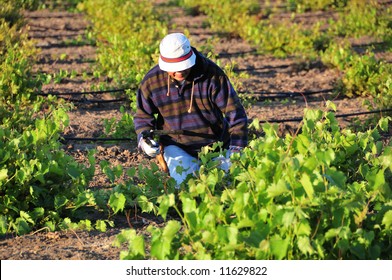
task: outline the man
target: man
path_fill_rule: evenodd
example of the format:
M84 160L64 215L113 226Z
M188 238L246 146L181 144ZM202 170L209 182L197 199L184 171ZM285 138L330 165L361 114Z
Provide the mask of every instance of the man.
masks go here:
M239 151L247 145L248 139L247 117L246 112L228 78L221 68L197 51L183 33L173 33L166 36L160 43L160 52L159 63L148 72L144 78L137 93L137 111L134 119L135 129L138 136L138 147L151 157L155 157L159 152L159 147L149 136L149 132L155 130L163 130L169 133L160 135L159 141L164 150L163 154L169 171L170 176L174 178L179 186L189 174L194 173L199 167L197 156L203 146L211 145L216 142L222 142L224 148L234 152Z

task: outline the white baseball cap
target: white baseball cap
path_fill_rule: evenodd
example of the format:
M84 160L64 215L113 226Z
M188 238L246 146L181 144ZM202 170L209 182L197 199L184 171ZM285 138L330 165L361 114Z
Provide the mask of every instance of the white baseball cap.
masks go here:
M189 41L184 34L180 33L173 33L168 35L163 38L160 44L160 49L159 66L161 70L168 72L176 72L185 70L190 68L194 65L196 60L196 56L192 49Z

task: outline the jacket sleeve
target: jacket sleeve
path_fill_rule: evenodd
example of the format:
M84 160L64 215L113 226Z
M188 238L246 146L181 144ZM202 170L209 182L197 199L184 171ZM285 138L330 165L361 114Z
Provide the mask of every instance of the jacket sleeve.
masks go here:
M134 117L134 122L135 130L139 141L142 131L154 129L156 124L156 120L154 116L158 111L156 107L152 102L150 98L150 94L147 87L143 83L140 87L137 92L136 100L137 104L137 108L136 113Z
M219 82L215 92L213 95L216 104L224 115L227 122L229 126L230 142L229 146L245 147L248 143L248 120L245 109L242 104L236 92L230 82L227 76L224 75L219 77Z

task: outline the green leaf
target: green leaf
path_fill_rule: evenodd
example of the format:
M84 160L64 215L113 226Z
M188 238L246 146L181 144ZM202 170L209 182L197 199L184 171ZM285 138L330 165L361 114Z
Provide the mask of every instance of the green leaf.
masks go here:
M199 225L198 220L198 216L196 212L189 212L184 214L184 219L187 223L187 224L191 230L195 230L197 229Z
M334 168L330 168L328 169L327 170L325 176L331 185L332 185L336 186L340 188L344 188L345 187L347 178L343 172L335 170Z
M181 200L183 205L182 206L183 212L186 213L194 212L196 209L196 201L193 199L186 197L182 197L182 199Z
M55 198L54 202L54 206L56 210L57 210L64 207L68 202L69 201L65 196L61 195L57 195Z
M0 172L0 182L8 178L8 169L1 169Z
M73 221L69 218L64 218L62 222L61 222L59 226L60 226L61 229L66 229L70 228L73 229L77 229L78 227L77 223L71 222Z
M227 236L229 243L229 244L234 245L238 244L237 243L238 237L238 228L237 228L233 226L229 226L228 228L227 226Z
M270 241L270 245L271 251L275 258L279 260L284 259L287 254L289 243L289 238L283 239L279 236L278 235L274 235L271 239Z
M327 149L329 150L321 151L317 151L316 153L317 159L321 161L328 166L330 166L331 162L335 159L335 152L331 149Z
M126 171L127 176L131 178L132 178L134 177L136 173L136 168L134 167L132 167Z
M385 225L386 229L392 229L392 210L387 211L384 215L382 220L382 224Z
M181 228L181 224L177 221L172 220L168 222L166 227L164 229L162 236L166 239L171 241L180 229Z
M81 173L80 169L76 166L72 165L69 165L67 169L68 174L71 178L76 179L79 177L80 177Z
M93 229L92 224L91 226L91 221L87 219L86 219L79 221L78 226L78 228L82 230L86 230L89 231Z
M0 158L0 164L6 163L9 158L10 158L11 154L9 151L1 151Z
M106 232L107 228L107 226L105 222L106 221L101 220L97 220L95 224L95 228L100 231L102 232Z
M31 217L29 214L24 211L20 211L20 217L27 222L31 223L33 226L35 223L35 222Z
M143 195L142 195L138 197L138 203L141 208L143 212L148 212L146 213L152 212L155 208L153 203L149 201L147 197Z
M246 217L245 218L240 220L237 225L238 230L239 229L246 228L253 228L255 226L255 222Z
M309 173L310 172L314 171L319 165L319 160L315 157L311 156L313 157L306 158L304 163L304 167L306 167L305 172ZM309 149L308 147L307 149Z
M378 124L380 127L382 131L388 131L389 129L389 124L388 126L389 121L389 118L384 118L386 117L382 118L381 118L378 123Z
M167 224L163 231L163 232L158 229L153 230L152 234L151 249L151 256L161 260L171 258L172 253L177 254L174 250L172 242L175 236L181 228L181 224L177 221L171 220Z
M0 215L0 235L2 235L6 234L8 229L8 225L6 217L2 215Z
M27 179L27 175L25 171L22 169L18 170L16 173L16 177L18 181L18 182L23 184L26 180Z
M382 164L385 168L389 168L392 172L392 147L386 147L382 156L380 156L380 159Z
M302 185L305 190L306 193L310 199L313 199L314 193L314 189L312 183L308 174L304 173L303 173L301 178L300 181Z
M34 221L37 221L38 219L43 217L45 213L45 209L42 207L37 207L35 208L34 209L34 210L29 212L29 213L31 217Z
M325 234L326 241L327 240L329 240L333 238L337 237L340 231L340 229L338 228L332 228L328 230Z
M254 128L257 131L259 131L261 128L260 122L258 118L254 118L250 125L249 126L250 128Z
M310 241L309 237L305 236L300 236L298 239L297 244L299 249L302 253L306 255L308 254L310 255L314 253L314 250L310 243Z
M305 155L309 152L308 151L310 144L310 139L304 135L298 135L297 138L295 138L296 147L299 153L303 155Z
M284 179L278 179L280 180L276 183L272 183L271 186L268 187L267 192L269 197L272 198L273 198L287 192L288 190L286 183Z
M375 175L374 172L370 172L368 177L367 178L369 182L369 184L372 188L374 190L379 190L383 185L384 187L385 182L384 169L380 169Z
M296 235L300 236L304 235L309 236L311 232L311 228L308 221L306 220L301 220L299 224L297 225L296 230Z
M174 194L168 194L170 195L166 195L159 197L158 201L159 205L158 214L161 215L166 221L166 216L169 208L173 206L175 203L175 198Z
M327 100L326 105L325 104L326 108L331 109L336 112L337 110L336 104L329 100Z
M123 260L130 260L143 259L145 256L145 244L143 236L137 234L135 230L131 229L129 230L124 230L119 234L117 235L115 240L113 244L115 246L120 247L123 243L128 242L129 247L128 245L129 250L127 251L121 251L120 254L120 259Z
M241 215L245 206L246 206L245 199L246 201L247 196L249 196L249 193L245 194L241 191L239 189L235 194L235 199L233 207L233 211L239 215Z
M102 171L103 171L103 173L107 176L111 183L113 183L115 180L115 175L113 171L109 166L105 166Z
M305 118L306 120L310 120L317 121L322 118L323 112L321 110L317 110L309 109L305 108L304 113Z
M292 211L287 211L283 214L282 221L283 225L288 228L289 226L290 228L293 224L295 216L295 213Z
M88 204L90 198L88 194L86 193L80 193L77 197L75 203L74 207L76 207L73 209L77 209L87 204Z
M128 260L133 259L143 259L145 255L145 245L143 236L137 235L129 241L130 246L129 247L130 249L127 255L124 258L124 255L120 255L120 259L124 259Z
M114 192L116 193L112 193L109 199L109 206L111 207L115 214L119 211L124 209L126 200L126 197L123 195L125 194Z
M45 227L48 227L50 231L54 231L56 230L56 226L54 222L53 221L49 221L45 223Z
M31 228L26 221L22 218L17 218L14 223L13 226L18 235L22 235L26 234L31 231Z

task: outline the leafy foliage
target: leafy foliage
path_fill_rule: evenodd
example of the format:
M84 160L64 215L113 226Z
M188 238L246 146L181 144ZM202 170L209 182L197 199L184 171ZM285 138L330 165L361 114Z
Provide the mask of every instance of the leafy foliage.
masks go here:
M118 121L114 118L113 118L109 120L104 120L105 134L107 135L115 138L135 136L133 119L133 115L131 113L127 112L124 106L120 106L120 111L122 115L121 119Z
M107 226L114 226L110 216L127 213L135 207L168 220L164 227L149 226L149 240L132 229L117 235L116 245L128 243L129 249L120 254L121 259L391 259L392 202L391 198L392 166L392 148L382 143L380 133L389 129L390 118L382 118L376 127L363 132L339 129L334 113L307 109L299 134L279 137L275 127L267 123L261 128L257 120L251 125L254 130L262 130L264 136L253 140L242 152L231 156L232 165L228 175L221 170L214 159L220 155L206 148L200 155L202 165L196 177L191 178L177 191L173 179L161 172L156 164L127 169L101 161L100 167L111 183L110 189L92 191L86 188L95 171L94 151L89 152L89 166L81 166L61 149L61 133L68 124L67 105L52 97L43 100L32 93L51 78L58 82L70 74L62 70L53 76L31 78L31 67L36 51L19 28L21 24L18 6L12 6L10 1L2 0L0 27L0 234L13 233L24 234L38 228L53 230L72 228L106 230ZM321 59L325 64L342 72L341 89L347 94L372 95L381 100L381 106L389 106L391 93L391 66L377 59L369 49L364 55L355 52L350 43L342 44L335 39L371 35L387 48L391 38L390 9L383 11L372 4L368 10L355 1L287 1L287 10L297 13L330 8L339 14L338 22L320 22L310 27L296 22L296 14L282 25L274 16L272 9L266 12L260 9L259 1L185 1L177 1L207 14L209 24L213 30L245 38L259 47L259 52L283 57L293 55L308 59ZM79 10L87 12L94 25L93 33L99 49L99 66L94 72L96 76L107 75L117 84L131 87L127 94L134 100L134 90L144 75L156 61L159 41L168 31L166 18L147 1L99 0L84 0L79 6ZM132 116L123 108L121 121L108 120L105 124L107 134L117 137L126 136L132 128ZM90 221L87 217L92 210L109 215L107 220ZM237 88L242 86L229 64L225 69ZM34 6L41 1L20 0L22 4ZM118 182L125 175L128 179Z
M380 139L379 131L388 129L388 119L381 119L378 128L356 134L348 130L340 130L333 113L310 110L305 112L305 117L301 133L295 136L278 137L276 128L267 123L263 127L266 136L255 140L240 154L232 155L232 167L227 175L213 164L214 153L201 154L202 165L198 176L189 180L186 187L177 194L165 194L159 198L159 213L164 216L170 208L176 209L183 225L176 221L169 221L164 228L150 227L151 241L143 250L140 246L141 236L130 230L121 234L120 243L129 242L129 248L139 247L137 251L122 252L121 257L126 259L143 258L147 255L146 247L151 246L150 257L158 259L365 259L390 258L391 229L390 225L392 164L392 150L390 146L384 149Z
M363 55L359 55L352 50L347 44L341 43L343 44L332 44L323 52L322 57L323 62L327 65L331 65L342 71L342 77L337 84L337 89L341 92L350 97L355 95L364 96L373 96L381 108L389 108L392 104L392 90L391 85L392 81L391 77L392 71L392 66L384 61L378 61L375 56L375 54L369 51Z
M93 24L93 31L97 40L99 65L96 71L98 73L104 74L113 79L116 85L124 86L136 89L142 78L157 60L157 53L159 41L167 32L167 28L165 24L164 16L156 11L150 1L132 1L114 0L110 1L100 0L87 0L79 5L79 10L87 12Z
M16 24L11 27L7 22L2 21L0 26L1 38L0 103L0 158L0 235L13 231L19 234L25 234L36 228L46 227L50 230L55 230L65 224L63 218L76 216L76 210L86 205L94 205L94 198L90 192L85 189L86 184L94 172L93 168L84 168L60 148L60 134L68 124L67 106L52 97L46 99L40 98L33 94L34 90L39 89L42 83L39 76L31 79L31 70L34 59L35 50Z

